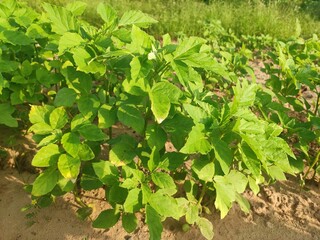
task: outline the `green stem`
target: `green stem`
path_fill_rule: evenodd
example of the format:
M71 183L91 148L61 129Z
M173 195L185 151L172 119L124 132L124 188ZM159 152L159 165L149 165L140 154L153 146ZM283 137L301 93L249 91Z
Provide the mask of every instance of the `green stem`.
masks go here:
M306 173L304 174L303 179L305 180L307 176L311 170L317 163L319 160L320 155L320 151L319 151L316 157L314 162L313 162L311 166L310 165Z
M319 107L320 93L320 91L317 95L316 104L314 114L315 115L317 116L317 114Z
M202 202L203 198L205 195L207 188L208 187L204 184L202 189L201 192L198 202L198 206L200 206Z

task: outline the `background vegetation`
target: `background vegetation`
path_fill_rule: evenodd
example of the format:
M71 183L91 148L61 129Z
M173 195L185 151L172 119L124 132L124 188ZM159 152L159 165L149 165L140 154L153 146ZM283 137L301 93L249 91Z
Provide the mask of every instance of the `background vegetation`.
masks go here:
M159 24L154 25L149 31L152 35L160 36L165 33L169 33L176 38L181 34L203 36L205 31L204 27L204 23L209 23L213 21L220 20L222 25L225 29L232 29L236 35L269 35L278 39L287 39L295 34L296 23L298 18L301 25L302 31L302 37L306 38L310 37L315 33L320 33L320 1L308 0L295 0L291 1L285 0L242 0L238 1L232 0L228 0L224 1L220 0L177 0L173 1L161 0L104 0L103 2L111 4L120 14L128 10L140 10L150 15L159 21ZM96 7L100 0L83 0L89 4L85 16L86 20L95 25L99 25L101 21L96 13ZM31 6L40 10L42 0L27 0ZM46 0L51 3L64 5L72 1L64 0Z

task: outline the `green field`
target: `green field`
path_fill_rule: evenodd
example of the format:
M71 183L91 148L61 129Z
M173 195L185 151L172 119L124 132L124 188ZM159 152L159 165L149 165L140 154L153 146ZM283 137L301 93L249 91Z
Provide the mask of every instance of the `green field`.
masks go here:
M320 33L320 13L315 10L320 8L320 3L316 1L310 1L309 5L303 8L301 1L270 1L268 4L258 0L254 1L247 0L237 1L223 1L215 0L207 4L200 0L178 0L174 1L162 0L84 0L88 5L87 10L84 16L89 22L95 25L102 24L101 20L96 13L96 7L99 2L104 2L109 4L121 14L128 10L140 10L148 14L158 20L159 24L151 27L150 33L157 36L161 36L165 33L169 33L173 36L177 37L181 34L203 36L205 31L204 24L219 20L225 29L230 29L238 35L267 35L280 39L285 39L289 38L295 34L296 25L296 21L299 20L302 29L301 33L303 37L311 37L313 33ZM42 1L39 0L29 1L29 5L39 9ZM47 2L64 5L73 1L59 0L48 0Z

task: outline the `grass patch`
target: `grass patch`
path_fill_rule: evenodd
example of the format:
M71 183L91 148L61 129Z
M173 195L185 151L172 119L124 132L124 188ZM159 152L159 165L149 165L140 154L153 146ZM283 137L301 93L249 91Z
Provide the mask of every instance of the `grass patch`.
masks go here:
M169 33L176 38L181 34L202 36L204 31L204 22L220 20L224 28L233 30L238 36L243 35L269 35L278 39L287 39L295 34L296 24L296 20L299 20L302 29L301 36L308 39L313 33L320 34L320 21L315 19L311 16L292 4L280 4L279 1L272 1L268 4L265 4L260 1L220 1L222 0L211 1L209 5L200 0L178 0L174 1L160 0L104 0L103 2L108 3L114 7L120 14L128 10L140 10L150 15L160 22L149 29L150 33L156 36L160 36L165 33ZM95 25L101 24L101 20L96 13L96 6L102 0L82 0L88 4L87 10L84 16L89 22ZM27 0L30 5L40 10L42 0ZM66 4L71 1L65 0L46 0L55 4Z

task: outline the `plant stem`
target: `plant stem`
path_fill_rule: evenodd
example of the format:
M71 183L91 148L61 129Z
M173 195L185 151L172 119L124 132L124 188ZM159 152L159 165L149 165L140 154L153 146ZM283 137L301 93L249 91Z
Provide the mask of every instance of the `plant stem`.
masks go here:
M304 180L305 180L311 169L316 165L319 160L320 155L320 151L319 151L316 157L314 162L313 162L311 166L310 165L306 173L304 174L303 179Z
M202 189L201 192L198 202L198 206L200 206L202 201L207 189L207 186L204 184Z
M316 104L315 108L314 115L317 116L317 114L319 107L320 95L320 91L317 95Z

